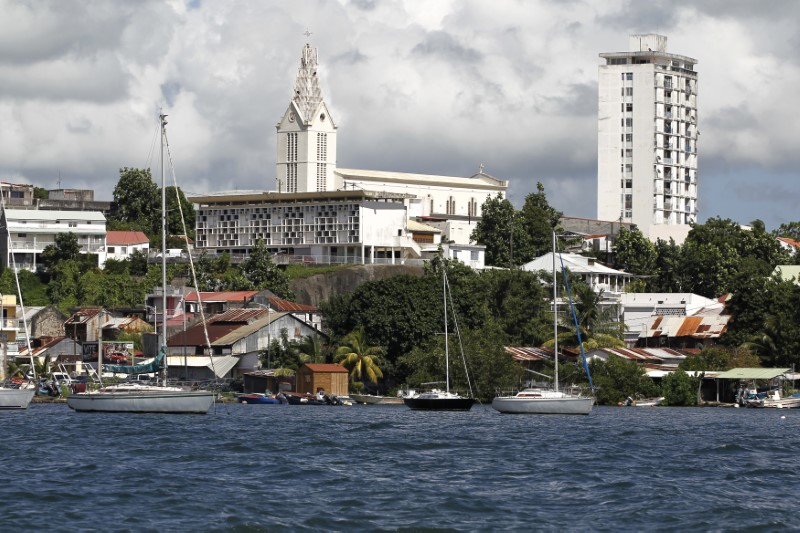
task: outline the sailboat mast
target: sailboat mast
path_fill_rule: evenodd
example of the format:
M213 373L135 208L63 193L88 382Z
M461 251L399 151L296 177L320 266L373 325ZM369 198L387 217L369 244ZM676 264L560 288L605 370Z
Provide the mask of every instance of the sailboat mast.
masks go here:
M553 254L552 258L553 262L552 275L553 273L553 306L554 328L554 360L555 364L554 373L554 390L557 392L559 388L558 367L558 335L557 312L557 286L556 263L556 235L554 230L552 233Z
M443 293L444 315L445 350L446 374L446 392L449 393L449 351L448 336L447 313L447 299L446 276L446 272L443 261Z
M160 348L164 348L164 380L166 383L168 372L167 365L168 358L166 354L167 330L167 301L166 288L167 284L166 275L166 195L165 178L164 157L165 127L167 123L166 119L167 115L160 113L161 133L161 223L162 242L161 249L162 273L162 319L161 344Z

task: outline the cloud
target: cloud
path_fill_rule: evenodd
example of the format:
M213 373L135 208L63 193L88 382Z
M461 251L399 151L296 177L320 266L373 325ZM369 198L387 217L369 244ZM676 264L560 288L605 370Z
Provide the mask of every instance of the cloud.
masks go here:
M322 90L338 129L338 164L348 167L469 176L483 163L490 174L510 181L510 196L519 205L541 180L552 204L569 215L591 217L595 214L598 53L627 50L629 33L661 32L669 37L669 51L698 58L701 218L729 214L764 219L769 227L794 216L796 209L788 204L800 159L793 140L800 136L799 108L793 105L800 76L796 54L800 4L786 1L754 3L742 0L607 1L427 0L254 1L220 2L143 0L135 2L52 0L29 2L0 0L0 147L0 175L46 187L65 186L95 188L97 198L110 199L120 167L150 165L159 109L169 114L168 134L180 185L193 192L274 188L276 124L289 102L306 29L313 33L308 40L319 49ZM754 190L770 200L747 202Z

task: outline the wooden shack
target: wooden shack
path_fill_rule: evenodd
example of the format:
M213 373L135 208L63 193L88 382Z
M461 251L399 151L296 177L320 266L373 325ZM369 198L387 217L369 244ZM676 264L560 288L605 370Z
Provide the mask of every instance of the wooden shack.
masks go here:
M315 364L310 363L302 366L298 369L296 377L296 392L316 394L321 388L327 395L345 396L349 395L348 380L349 373L346 368L338 364Z

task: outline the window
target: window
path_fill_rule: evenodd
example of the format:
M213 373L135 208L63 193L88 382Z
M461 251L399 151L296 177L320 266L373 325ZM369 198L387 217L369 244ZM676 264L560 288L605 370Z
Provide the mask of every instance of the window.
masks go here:
M625 211L632 210L632 194L625 194L624 197L624 207Z
M23 199L24 197L24 193L21 191L11 191L10 194L10 198L17 199Z
M318 161L325 162L327 159L327 133L317 133L317 157Z
M625 134L625 142L630 143L632 142L632 134Z
M289 133L287 136L287 162L293 162L297 161L298 139L297 133Z
M322 163L317 163L317 191L326 191L326 164Z
M627 73L622 73L622 79L625 81L632 81L633 77L633 73L631 72L625 72Z
M625 121L625 127L632 127L632 118L626 118Z
M625 111L628 112L633 112L633 105L632 103L628 103L626 104L625 105Z
M473 217L477 216L477 202L475 198L471 198L468 204L468 216Z
M664 79L664 88L667 89L672 89L672 77L670 76L665 76Z
M633 88L631 87L626 87L625 86L623 95L626 96L632 96L633 92Z
M470 254L470 260L473 261L478 261L479 259L479 252L477 251L471 251Z
M286 168L287 176L287 192L297 192L297 163L289 163Z
M625 188L629 188L628 189L632 188L632 179L626 179L625 182Z
M451 215L455 214L455 201L453 196L450 196L447 202L447 207L446 214Z
M115 253L115 247L111 246L108 246L107 248L107 252L112 254Z

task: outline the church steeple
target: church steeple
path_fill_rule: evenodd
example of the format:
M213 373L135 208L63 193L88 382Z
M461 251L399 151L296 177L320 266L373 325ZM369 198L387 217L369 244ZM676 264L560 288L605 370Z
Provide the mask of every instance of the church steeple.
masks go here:
M336 166L336 124L332 119L323 98L319 80L317 50L307 43L303 48L291 102L277 127L276 185L278 192L307 192L335 190L336 186L334 171Z
M304 47L302 53L300 66L295 83L295 87L293 99L297 107L304 124L308 124L312 121L315 112L323 99L322 92L317 74L318 61L317 56L317 51L307 43Z

